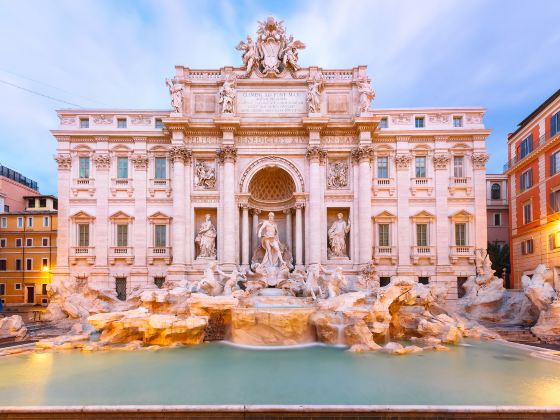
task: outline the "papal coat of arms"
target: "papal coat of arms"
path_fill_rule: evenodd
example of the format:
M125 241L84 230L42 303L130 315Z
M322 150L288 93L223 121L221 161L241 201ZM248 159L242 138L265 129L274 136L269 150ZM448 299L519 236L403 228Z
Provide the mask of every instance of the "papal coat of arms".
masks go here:
M250 75L252 71L256 71L260 76L273 76L281 74L286 70L293 71L299 70L298 59L298 50L306 47L300 40L296 40L290 35L287 39L282 21L277 21L272 17L268 17L266 21L262 22L258 22L259 26L257 33L257 39L255 43L250 35L247 38L247 42L241 41L235 48L243 52L242 58L246 74Z

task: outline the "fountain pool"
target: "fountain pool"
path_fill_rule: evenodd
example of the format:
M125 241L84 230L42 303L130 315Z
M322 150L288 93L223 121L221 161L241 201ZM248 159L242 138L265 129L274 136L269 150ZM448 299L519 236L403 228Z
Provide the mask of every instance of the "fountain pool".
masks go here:
M155 351L123 352L42 352L0 359L0 405L18 406L31 405L136 405L167 404L171 405L258 404L368 405L372 404L411 405L560 405L560 364L530 356L529 352L497 343L468 341L470 345L453 347L447 352L425 352L399 357L380 352L352 353L340 348L321 346L292 349L258 351L217 343Z

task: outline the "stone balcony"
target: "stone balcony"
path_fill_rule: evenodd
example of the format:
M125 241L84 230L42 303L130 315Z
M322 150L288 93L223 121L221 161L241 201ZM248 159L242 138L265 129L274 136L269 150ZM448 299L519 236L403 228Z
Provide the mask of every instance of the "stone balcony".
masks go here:
M123 260L128 264L132 264L134 260L134 253L132 247L124 246L109 247L109 252L108 259L110 264L113 265L115 264L117 260Z
M471 195L473 190L472 181L471 177L449 177L449 193L452 197L457 191L465 191L466 195Z
M172 260L171 247L149 247L148 252L147 261L148 259L148 264L153 264L157 260L163 260L166 264L170 264Z
M75 246L70 248L70 254L69 258L70 264L74 265L80 260L84 260L91 265L95 263L95 248L90 246Z
M433 189L433 182L432 178L422 177L424 178L411 178L411 182L410 191L412 196L416 196L419 193L423 192L430 196L432 195Z
M436 260L435 246L411 246L411 260L414 265L418 265L422 259L428 259L430 264L435 264Z
M72 184L72 194L76 198L81 191L86 192L92 197L95 193L95 180L92 178L74 178Z
M397 253L397 247L393 246L375 246L373 254L373 260L375 264L379 264L383 260L389 260L392 265L396 264L398 256Z
M132 197L134 188L133 187L133 180L130 178L111 178L111 193L114 198L120 192L124 192L130 197Z
M456 263L461 259L466 259L470 263L474 263L475 259L474 246L450 246L450 260L452 264Z
M390 196L393 196L395 191L395 183L394 178L373 178L373 186L372 191L374 196L377 196L381 192L387 191Z
M171 196L171 179L156 179L154 178L149 180L149 188L148 190L151 197L154 197L158 191L164 192L167 197Z

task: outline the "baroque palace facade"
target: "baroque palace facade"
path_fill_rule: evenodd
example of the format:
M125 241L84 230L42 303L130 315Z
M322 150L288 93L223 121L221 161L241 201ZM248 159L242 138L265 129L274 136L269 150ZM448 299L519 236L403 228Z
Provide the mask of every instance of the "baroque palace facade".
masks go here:
M282 253L291 269L302 270L319 263L330 269L340 266L351 279L375 271L383 285L394 275L447 285L450 299L457 298L457 285L475 273L475 249L486 249L486 138L490 132L483 125L484 108L371 109L374 94L364 65L345 70L329 70L316 67L300 68L297 53L306 46L286 34L282 23L270 18L260 24L255 42L249 37L237 47L242 52L243 66L200 71L177 65L175 77L168 81L173 111L129 110L59 110L60 127L52 132L57 140L59 207L58 256L55 277L88 279L90 286L115 288L123 300L134 288L167 280L198 279L210 261L215 261L224 269L250 270L258 258L260 228L264 219L274 218Z

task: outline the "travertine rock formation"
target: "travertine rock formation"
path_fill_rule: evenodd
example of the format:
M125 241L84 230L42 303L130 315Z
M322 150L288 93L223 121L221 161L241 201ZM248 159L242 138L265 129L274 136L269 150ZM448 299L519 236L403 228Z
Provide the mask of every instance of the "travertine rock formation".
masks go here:
M9 317L0 318L0 339L13 338L17 340L21 340L25 337L27 333L27 329L25 326L21 316L17 315L13 315Z

